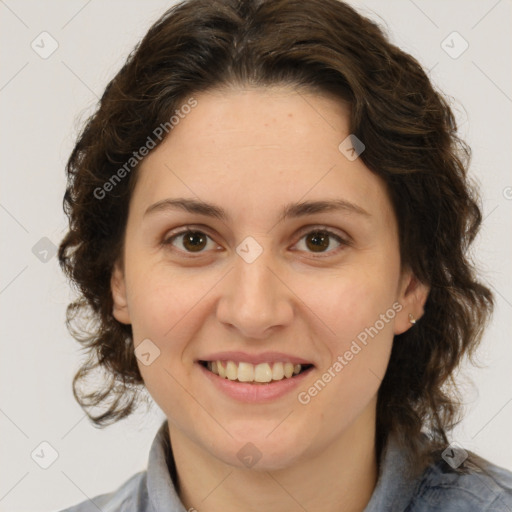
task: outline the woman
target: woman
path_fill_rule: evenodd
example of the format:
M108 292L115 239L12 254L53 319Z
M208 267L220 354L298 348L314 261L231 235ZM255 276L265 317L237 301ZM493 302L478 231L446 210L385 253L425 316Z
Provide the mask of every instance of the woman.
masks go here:
M97 112L89 119L69 159L65 207L71 226L58 251L61 265L83 294L68 310L70 326L88 313L95 323L73 330L91 356L74 378L75 396L96 426L105 426L131 414L141 390L146 389L167 417L153 442L147 471L136 474L118 489L66 510L160 511L166 510L451 511L512 510L512 474L449 442L448 435L460 416L452 376L462 358L475 350L493 306L492 294L476 277L466 253L482 222L478 199L467 178L469 148L458 138L451 108L434 88L417 61L391 44L375 24L338 0L215 1L190 0L171 8L154 24L105 91ZM99 367L112 376L102 387L85 394L77 385ZM100 406L106 410L94 416L86 409Z

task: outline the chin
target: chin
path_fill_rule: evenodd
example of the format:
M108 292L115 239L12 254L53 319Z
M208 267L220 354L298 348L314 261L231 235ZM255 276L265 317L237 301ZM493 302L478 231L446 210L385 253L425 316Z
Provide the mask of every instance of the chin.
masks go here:
M282 431L278 436L276 431L275 439L272 439L272 434L267 438L263 435L256 436L244 435L237 436L233 439L227 440L214 446L210 445L209 449L211 454L223 462L234 467L241 469L250 469L256 471L272 471L284 469L294 465L300 457L304 455L306 448L310 443L305 440L298 441L294 439L294 435L284 436Z
M292 452L292 447L289 447L289 450L281 450L278 452L271 452L265 448L261 450L256 448L252 445L246 444L239 450L227 453L223 450L217 454L213 454L223 462L238 469L247 470L258 472L275 471L285 469L294 465L300 454Z

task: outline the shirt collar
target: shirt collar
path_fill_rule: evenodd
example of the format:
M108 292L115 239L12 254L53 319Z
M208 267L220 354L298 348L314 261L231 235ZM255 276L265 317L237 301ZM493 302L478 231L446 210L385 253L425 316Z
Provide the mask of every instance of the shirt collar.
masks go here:
M401 449L394 435L389 435L382 454L379 470L377 484L364 512L382 512L391 511L396 512L405 510L414 495L415 488L418 484L417 480L411 479L407 467L408 463L405 450ZM173 478L176 480L176 470L171 448L167 420L165 420L159 429L155 437L150 450L147 473L148 500L151 505L150 511L158 512L165 510L172 512L187 512L177 493Z
M363 512L400 512L404 511L411 501L418 485L418 479L411 478L407 453L399 444L395 435L391 433L388 437L386 444L382 452L381 463L379 468L377 484L368 503Z
M169 512L187 512L177 494L177 490L171 477L171 472L176 473L170 442L168 426L168 420L165 420L159 429L155 437L150 450L147 473L147 478L148 498L150 505L150 511L159 512L165 510Z

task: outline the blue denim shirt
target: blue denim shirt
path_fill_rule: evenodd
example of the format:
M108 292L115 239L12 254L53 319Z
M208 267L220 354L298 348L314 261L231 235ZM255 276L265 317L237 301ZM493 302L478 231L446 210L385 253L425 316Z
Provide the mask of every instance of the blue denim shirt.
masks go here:
M407 471L405 454L391 436L382 455L377 484L364 512L512 512L512 472L488 463L486 469L489 474L479 472L463 475L455 473L442 459L429 467L417 478L410 478ZM59 512L143 512L187 512L177 493L170 472L175 472L174 462L168 447L168 425L166 419L158 431L150 450L147 470L135 474L116 490L110 493L100 495Z

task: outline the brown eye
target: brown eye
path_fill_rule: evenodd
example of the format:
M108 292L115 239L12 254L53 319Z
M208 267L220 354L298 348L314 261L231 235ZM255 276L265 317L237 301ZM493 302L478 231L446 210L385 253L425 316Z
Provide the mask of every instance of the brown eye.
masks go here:
M188 250L195 251L200 251L205 247L207 242L207 238L205 234L195 231L197 232L188 232L183 235L183 243L184 247Z
M350 243L335 233L328 229L316 229L306 233L300 240L298 246L304 240L305 249L298 249L313 253L326 253L326 255L337 254L342 247L350 245ZM333 239L337 245L331 248Z
M202 251L206 246L210 237L204 233L200 231L186 230L181 232L177 233L166 239L163 243L165 245L170 245L177 246L173 243L181 238L181 244L184 249L184 252L198 253ZM182 250L179 246L178 250Z
M349 242L340 236L328 229L316 229L306 233L300 240L299 243L305 240L305 249L299 249L306 252L330 255L338 253L344 246L350 246ZM209 240L215 248L212 238L200 230L194 230L189 228L173 234L163 241L162 245L167 246L171 246L177 249L177 251L187 254L200 254L206 252ZM333 239L338 246L331 248Z
M321 252L329 247L330 241L330 235L328 233L320 231L315 231L306 235L306 246L314 252Z

